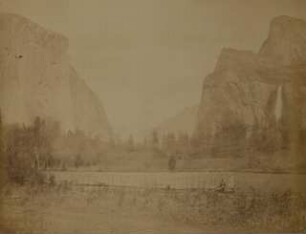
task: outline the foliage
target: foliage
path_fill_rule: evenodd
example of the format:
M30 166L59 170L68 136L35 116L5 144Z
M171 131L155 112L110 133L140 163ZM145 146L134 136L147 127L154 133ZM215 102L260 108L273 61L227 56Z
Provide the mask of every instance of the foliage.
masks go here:
M170 171L173 171L175 169L176 163L176 159L173 157L171 157L168 162L168 167Z

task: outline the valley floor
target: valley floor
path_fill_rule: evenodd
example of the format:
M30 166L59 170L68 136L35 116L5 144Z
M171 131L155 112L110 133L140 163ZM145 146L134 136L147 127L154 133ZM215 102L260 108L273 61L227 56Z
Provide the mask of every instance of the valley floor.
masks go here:
M9 185L4 188L1 194L2 201L0 231L4 232L31 233L171 233L238 232L243 233L251 231L266 232L300 232L306 230L305 218L306 202L306 196L303 191L297 192L290 189L276 192L271 190L261 191L250 188L244 191L224 192L203 189L143 188L99 185L99 186L80 185L64 182L59 182L55 184L16 186Z

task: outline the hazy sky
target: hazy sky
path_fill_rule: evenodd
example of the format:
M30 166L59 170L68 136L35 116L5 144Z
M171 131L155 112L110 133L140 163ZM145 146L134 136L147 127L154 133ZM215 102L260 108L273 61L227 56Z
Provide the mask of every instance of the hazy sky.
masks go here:
M64 34L69 38L70 44L69 52L72 63L80 75L97 94L103 103L112 125L117 131L126 132L142 131L156 125L164 119L173 115L186 107L196 104L200 101L201 87L205 76L212 71L220 51L224 47L252 50L257 51L268 33L269 23L273 17L284 14L306 19L306 0L0 0L0 11L13 12L21 14L48 28Z

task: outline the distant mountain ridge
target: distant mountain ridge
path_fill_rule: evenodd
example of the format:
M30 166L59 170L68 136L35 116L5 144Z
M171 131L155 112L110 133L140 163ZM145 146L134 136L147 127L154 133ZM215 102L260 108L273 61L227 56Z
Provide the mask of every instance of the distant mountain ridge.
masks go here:
M181 133L190 135L193 133L196 122L199 105L195 105L193 106L187 107L180 112L178 113L174 116L170 118L169 118L158 125L155 129L157 132L161 134L161 135L170 133L177 134Z
M67 52L69 44L67 38L57 33L50 31L27 19L21 16L12 14L0 13L0 20L0 105L5 123L30 123L36 116L60 122L61 126L64 130L72 130L79 129L90 135L99 135L106 138L112 134L112 130L101 102L83 80L79 78L76 72L70 64Z

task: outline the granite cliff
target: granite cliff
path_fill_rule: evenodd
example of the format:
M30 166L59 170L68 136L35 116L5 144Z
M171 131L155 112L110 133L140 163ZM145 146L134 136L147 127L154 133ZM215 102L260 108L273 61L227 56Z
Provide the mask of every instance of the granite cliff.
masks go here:
M82 79L79 78L76 72L70 64L67 52L69 44L67 38L57 33L50 31L27 19L17 15L1 13L0 18L0 106L2 111L4 123L31 123L36 116L60 122L62 129L67 130L74 130L79 129L91 135L99 135L102 137L107 137L111 135L111 128L102 105L100 101Z
M267 149L290 147L300 154L303 143L306 126L305 122L306 72L306 25L305 21L285 16L280 16L272 20L268 37L258 53L228 49L223 49L213 72L204 79L201 102L198 114L197 128L195 134L199 141L202 148L209 151L213 150L217 151L222 155L226 155L230 152L239 152L256 148Z

